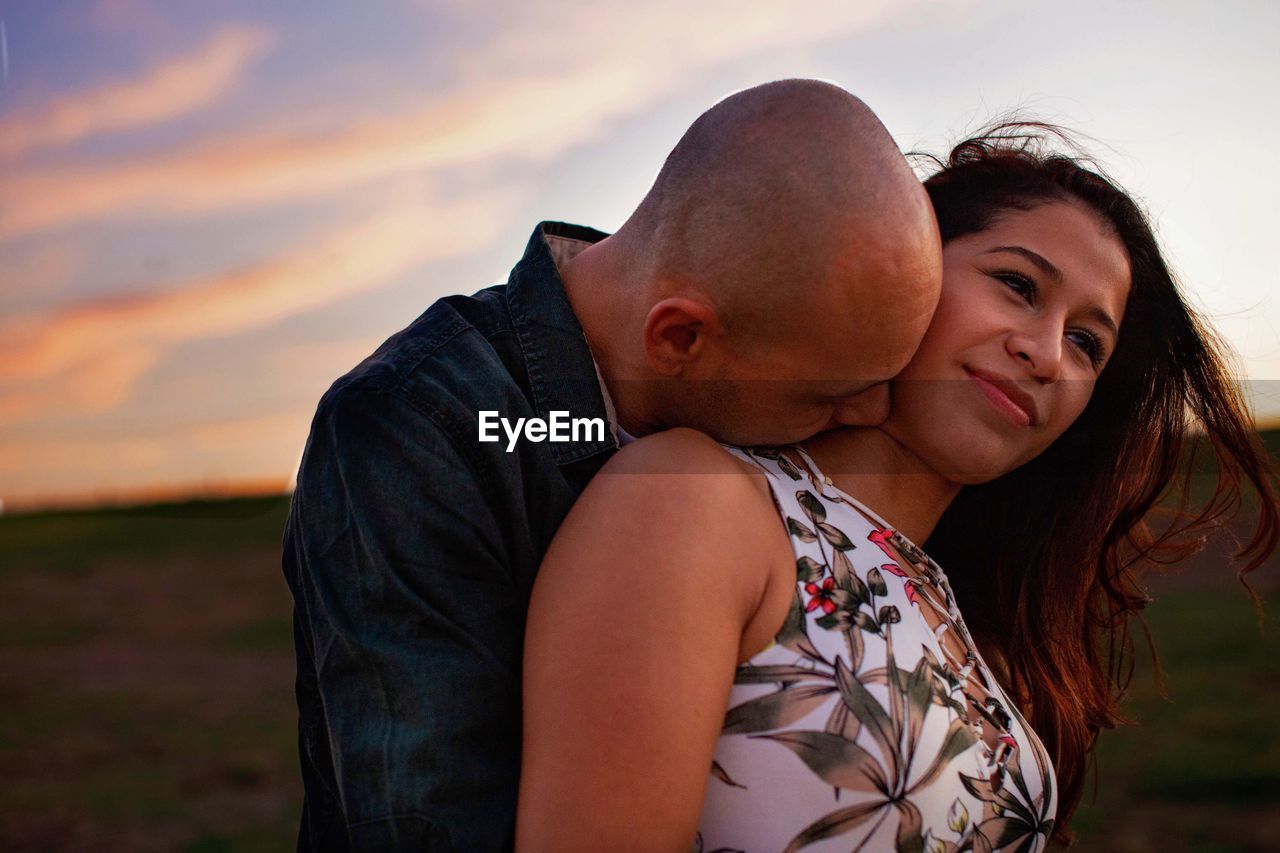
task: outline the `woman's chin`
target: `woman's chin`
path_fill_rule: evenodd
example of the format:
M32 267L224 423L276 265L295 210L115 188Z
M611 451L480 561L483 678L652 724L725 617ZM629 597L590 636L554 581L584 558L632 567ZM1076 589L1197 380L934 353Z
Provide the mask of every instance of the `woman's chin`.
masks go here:
M1004 454L986 454L977 452L960 455L955 453L954 448L950 448L943 458L933 466L935 471L947 480L961 486L981 485L1002 477L1021 465L1022 461L1011 460Z

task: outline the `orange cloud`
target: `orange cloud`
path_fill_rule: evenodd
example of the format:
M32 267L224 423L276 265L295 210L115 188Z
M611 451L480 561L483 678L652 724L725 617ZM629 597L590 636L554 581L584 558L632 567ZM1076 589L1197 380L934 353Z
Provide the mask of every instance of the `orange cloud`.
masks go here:
M102 353L91 359L87 359L55 383L37 385L15 393L0 395L0 425L25 420L44 413L73 411L82 415L94 415L114 408L129 396L137 380L155 364L158 354L153 348L133 346Z
M366 338L354 338L345 340L299 343L278 348L269 353L264 367L272 376L305 377L324 383L353 367L372 352L387 336L383 334ZM323 390L323 386L316 389L318 393Z
M64 503L71 494L88 503L148 498L163 499L192 494L235 494L282 491L291 484L291 474L301 452L314 408L309 405L173 428L159 425L126 433L104 431L73 433L34 434L20 443L0 443L0 481L5 509L12 510Z
M109 410L127 398L137 380L171 348L184 342L232 335L268 327L289 316L316 309L383 284L400 273L433 260L477 250L492 240L505 221L502 211L513 208L517 188L501 194L468 199L453 205L433 206L418 200L402 201L372 217L308 240L284 255L241 270L150 293L83 304L45 316L15 318L0 328L0 424L31 420L51 411L94 413Z
M581 115L568 119L555 109L540 117L527 109L533 97L546 94L526 84L482 98L452 97L436 102L431 108L412 115L354 123L342 130L308 128L302 132L270 128L194 145L171 154L124 162L17 171L0 184L0 240L101 217L153 217L160 214L192 213L297 200L333 192L393 174L426 170L516 153L544 155L579 137L584 127L598 124L601 117ZM609 80L566 80L559 94L570 99L583 96L596 101L608 92ZM526 135L521 139L514 126L522 124Z
M274 39L259 27L236 26L219 31L197 53L158 64L138 79L108 83L61 97L44 109L0 120L0 159L14 159L34 149L65 145L102 133L117 132L158 124L194 112L220 98L241 79L251 64L265 53Z
M272 436L270 443L277 447L286 447L300 452L315 410L310 406L292 411L285 411L199 425L181 436L182 440L200 452L226 454L229 448L237 455L245 449L263 443L265 436ZM269 472L274 476L286 475L293 460L291 453L279 453L273 456L277 464Z

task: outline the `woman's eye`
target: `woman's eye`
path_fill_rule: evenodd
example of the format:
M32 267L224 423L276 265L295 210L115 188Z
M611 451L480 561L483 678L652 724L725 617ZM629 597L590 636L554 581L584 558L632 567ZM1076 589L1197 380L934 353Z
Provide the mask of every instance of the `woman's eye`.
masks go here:
M994 277L1001 281L1011 290L1019 295L1030 304L1034 304L1037 294L1037 288L1034 282L1022 274L1010 272L994 273Z
M1091 364L1096 368L1100 366L1105 356L1104 345L1097 335L1086 329L1069 330L1068 335L1082 352L1088 357Z

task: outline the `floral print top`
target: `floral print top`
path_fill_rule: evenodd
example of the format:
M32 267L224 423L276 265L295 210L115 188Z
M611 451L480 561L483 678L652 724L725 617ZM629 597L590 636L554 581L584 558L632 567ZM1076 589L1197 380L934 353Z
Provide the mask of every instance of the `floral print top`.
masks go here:
M727 448L766 473L796 556L797 581L791 609L773 644L738 668L721 737L718 741L695 849L701 853L796 850L1042 851L1053 829L1057 800L1055 775L1046 750L992 676L963 624L944 574L927 556L853 498L834 487L802 450Z

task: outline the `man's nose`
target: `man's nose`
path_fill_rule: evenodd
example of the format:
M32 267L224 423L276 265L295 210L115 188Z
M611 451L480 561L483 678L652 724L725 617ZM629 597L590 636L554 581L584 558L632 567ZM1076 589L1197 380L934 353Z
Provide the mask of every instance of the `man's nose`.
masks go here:
M878 426L887 419L890 408L889 382L880 382L855 395L847 398L837 405L832 419L840 425L851 426Z

